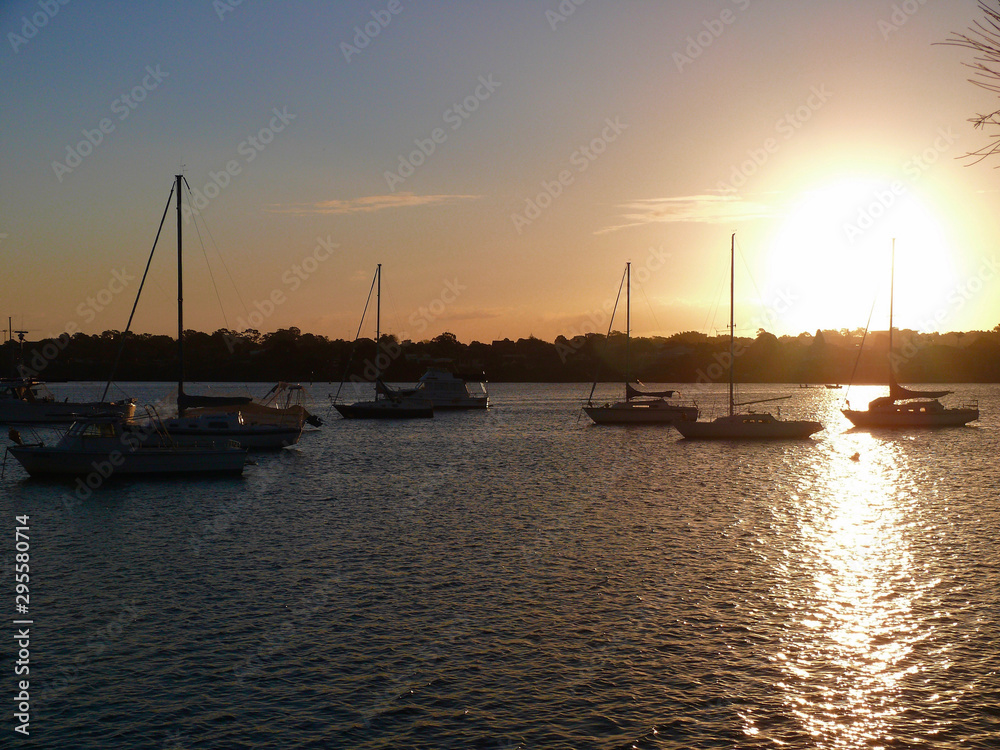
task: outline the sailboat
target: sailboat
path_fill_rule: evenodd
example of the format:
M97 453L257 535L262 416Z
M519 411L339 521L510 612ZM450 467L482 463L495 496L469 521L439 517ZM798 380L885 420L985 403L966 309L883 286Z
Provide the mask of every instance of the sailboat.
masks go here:
M675 428L686 438L699 439L804 439L825 428L819 421L800 421L782 420L768 413L753 412L737 414L736 407L786 398L764 399L736 404L734 398L735 327L734 321L735 251L735 232L731 242L731 285L729 380L729 395L728 414L711 421L679 421L674 423Z
M378 264L373 282L376 289L376 340L375 375L375 400L356 402L352 404L340 404L335 401L334 406L343 417L349 419L396 419L431 418L434 414L434 403L413 391L407 392L396 391L385 384L381 378L380 361L381 347L380 314L381 264ZM344 387L341 381L340 388Z
M934 391L911 390L898 383L892 367L893 345L893 314L895 241L893 241L891 272L889 328L888 379L889 395L877 398L870 402L867 410L854 410L849 408L849 401L842 412L856 427L929 427L962 426L979 419L978 403L974 402L955 408L947 408L937 400L954 392L946 390Z
M697 406L669 402L664 399L672 398L677 392L673 390L653 391L641 391L632 384L630 376L629 346L630 342L630 263L626 263L625 275L626 293L626 359L624 383L625 391L625 400L599 405L593 404L593 396L598 382L593 383L587 403L582 409L596 424L671 424L680 419L696 420L698 416ZM609 337L611 329L609 324Z
M264 411L263 416L253 408L253 399L247 396L211 396L186 394L184 390L183 304L182 193L183 175L176 175L177 249L178 331L178 358L177 417L162 420L161 426L175 441L182 444L209 439L228 439L236 441L245 448L262 449L278 449L297 443L302 433L304 417L300 412L281 414Z

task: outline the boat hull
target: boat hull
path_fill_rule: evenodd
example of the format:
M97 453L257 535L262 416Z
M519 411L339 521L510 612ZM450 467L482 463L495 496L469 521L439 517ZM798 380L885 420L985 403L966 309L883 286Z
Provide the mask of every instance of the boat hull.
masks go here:
M242 474L246 459L246 451L241 449L187 449L183 448L163 449L142 449L134 451L84 450L69 451L55 447L33 446L12 446L7 449L31 476L83 476L95 473L105 478L109 476L217 474Z
M842 413L855 427L868 428L927 428L963 426L979 419L979 408L956 408L936 411L898 410L857 410L843 409Z
M301 428L269 427L259 425L242 428L213 428L202 426L192 428L183 426L183 420L167 420L164 424L164 429L176 444L184 446L203 444L207 441L231 440L237 442L244 448L255 450L275 450L296 444L301 436Z
M461 399L450 400L439 398L433 398L433 409L438 410L456 411L463 410L484 410L488 408L488 398L483 398Z
M784 421L765 414L747 414L721 418L711 421L678 421L673 425L686 439L755 440L783 440L806 439L815 433L824 429L822 423L815 421Z
M389 400L369 402L361 402L353 404L336 404L335 408L346 419L382 419L391 420L432 418L434 414L434 406L428 403L412 404L394 402Z
M68 424L82 418L104 415L115 415L127 420L134 416L135 406L134 401L120 402L59 402L55 401L29 402L10 399L5 399L0 402L0 424Z
M698 407L673 405L662 402L642 403L630 402L622 402L600 406L587 406L583 407L585 413L597 424L673 424L680 420L696 420L698 415Z

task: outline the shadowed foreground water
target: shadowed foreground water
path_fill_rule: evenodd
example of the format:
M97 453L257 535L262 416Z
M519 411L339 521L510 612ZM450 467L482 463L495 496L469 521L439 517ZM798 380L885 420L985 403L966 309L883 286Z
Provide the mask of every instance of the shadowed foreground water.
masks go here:
M668 427L593 427L578 409L590 386L493 385L491 411L394 424L340 420L325 411L326 384L312 389L328 424L281 454L261 454L241 479L113 481L80 504L65 506L71 487L28 479L9 460L1 502L11 531L14 514L30 514L32 587L31 746L49 748L755 748L992 748L1000 746L999 599L1000 387L960 387L960 395L978 395L984 417L975 427L926 432L854 432L839 414L840 391L749 386L754 394L791 393L782 414L820 417L828 428L811 441L766 444L688 442ZM146 401L168 390L148 384L129 389ZM9 581L14 549L10 540L2 551ZM854 389L851 401L865 403L870 393Z

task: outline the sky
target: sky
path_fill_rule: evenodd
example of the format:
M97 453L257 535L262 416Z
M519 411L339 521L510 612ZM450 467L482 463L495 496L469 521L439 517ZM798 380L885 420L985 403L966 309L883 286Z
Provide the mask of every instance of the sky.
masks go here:
M180 0L164 3L5 0L1 4L0 251L4 260L0 314L33 341L59 332L124 330L176 173L190 185L183 221L185 328L271 331L290 327L335 338L354 339L377 263L382 263L382 331L419 342L450 331L463 341L604 332L627 261L632 265L632 335L726 331L731 236L736 233L736 331L742 336L764 329L780 336L825 329L888 328L891 257L895 245L894 325L924 331L989 330L1000 323L998 159L976 163L962 156L990 142L968 119L1000 107L997 95L970 84L972 52L940 43L983 17L974 0L888 0L464 1L382 0L367 2ZM176 334L176 218L170 209L131 328L133 332ZM374 334L374 318L365 320L362 335Z

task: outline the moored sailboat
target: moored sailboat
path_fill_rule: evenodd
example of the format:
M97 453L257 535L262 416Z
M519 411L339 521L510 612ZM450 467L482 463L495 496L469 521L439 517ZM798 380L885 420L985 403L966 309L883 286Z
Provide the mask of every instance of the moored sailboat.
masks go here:
M979 419L978 402L971 402L958 407L946 407L938 400L954 392L949 390L915 390L901 386L897 381L893 368L893 317L895 240L893 243L891 267L889 330L888 377L889 395L876 398L869 403L867 411L851 409L847 400L842 413L856 427L868 428L875 427L915 427L920 428L962 426Z
M185 393L183 305L182 192L184 181L183 175L175 175L177 226L178 360L177 416L162 420L162 427L176 441L182 443L215 438L237 440L243 447L258 449L278 449L297 443L301 435L305 417L303 411L282 413L254 408L253 398L241 396L205 396Z
M597 405L593 404L593 397L598 381L593 383L584 412L597 424L671 424L678 420L685 419L695 420L698 416L698 408L694 405L687 405L665 400L676 395L675 390L643 391L632 385L630 371L630 263L626 263L625 277L623 281L626 287L626 342L624 382L625 392L624 400ZM608 334L610 336L614 316L612 316Z
M735 232L731 241L731 285L729 375L728 414L710 421L678 421L673 424L685 439L804 439L824 429L821 422L809 420L783 420L765 412L738 413L735 407L783 399L764 399L736 404L734 397L735 386L734 375L735 347L734 302L735 272Z
M376 345L375 368L375 395L373 400L344 404L335 402L341 389L334 398L334 406L344 419L399 419L430 418L434 417L434 403L417 392L399 392L386 385L381 379L381 345L380 316L381 264L378 263L373 283L376 293ZM362 326L364 321L362 314Z

